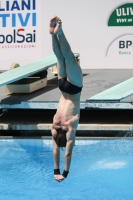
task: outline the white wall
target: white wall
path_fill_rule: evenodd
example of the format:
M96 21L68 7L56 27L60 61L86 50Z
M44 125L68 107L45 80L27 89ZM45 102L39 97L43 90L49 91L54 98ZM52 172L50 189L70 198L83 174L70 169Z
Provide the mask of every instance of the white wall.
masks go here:
M13 62L17 62L21 64L21 65L46 56L53 54L51 43L51 37L49 33L49 20L52 16L57 15L62 19L62 25L66 36L69 42L74 53L80 53L81 65L82 70L87 68L94 69L100 68L104 69L115 68L132 68L133 64L133 52L129 55L118 55L119 49L115 42L112 41L117 41L117 38L122 37L125 35L128 40L128 35L130 35L130 40L133 40L133 26L121 27L108 27L107 24L109 18L112 12L119 6L126 3L130 3L129 1L115 0L97 0L99 1L91 0L38 0L38 4L37 13L39 12L38 21L38 38L38 47L37 51L26 50L26 56L25 52L21 53L21 59L20 56L20 49L14 54L13 59L9 56L10 52L6 55L6 51L0 50L1 57L0 62L0 69L9 69L10 64ZM2 2L6 0L2 0Z

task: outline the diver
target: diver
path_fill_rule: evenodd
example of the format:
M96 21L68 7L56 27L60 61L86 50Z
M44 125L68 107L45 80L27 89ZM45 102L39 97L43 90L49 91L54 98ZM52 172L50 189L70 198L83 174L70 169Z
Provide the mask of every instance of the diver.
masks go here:
M57 65L58 77L58 84L61 91L61 95L56 113L53 118L53 122L51 130L54 150L53 149L54 165L54 179L60 182L65 178L66 178L69 172L71 161L72 156L72 152L75 142L76 129L77 129L80 117L80 98L82 89L83 77L82 71L79 65L76 60L69 44L64 34L62 27L62 21L58 16L54 16L50 21L50 27L49 31L52 37L52 42L53 50L56 56L58 61ZM66 147L66 150L64 158L64 170L62 174L60 172L60 147Z

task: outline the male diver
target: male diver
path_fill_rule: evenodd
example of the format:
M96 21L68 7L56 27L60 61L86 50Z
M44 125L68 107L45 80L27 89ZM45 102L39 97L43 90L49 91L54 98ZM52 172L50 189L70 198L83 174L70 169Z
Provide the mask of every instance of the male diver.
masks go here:
M73 146L74 148L76 131L79 122L80 114L80 99L82 87L83 77L81 69L75 58L70 46L64 34L62 27L62 23L60 17L54 16L50 21L50 27L49 31L52 37L53 50L57 58L58 62L57 66L58 74L58 84L62 94L61 95L56 113L53 119L53 123L51 131L53 140L53 144L54 150L53 149L54 165L54 179L59 182L66 178L69 172L70 165L71 161ZM66 150L64 160L64 170L62 174L60 172L60 147L66 147Z

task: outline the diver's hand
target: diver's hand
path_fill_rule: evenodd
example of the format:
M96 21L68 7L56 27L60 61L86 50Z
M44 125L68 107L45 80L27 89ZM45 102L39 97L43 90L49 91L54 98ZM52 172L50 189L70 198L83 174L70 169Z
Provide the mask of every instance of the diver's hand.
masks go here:
M54 178L55 180L60 182L64 180L64 177L60 174L56 174L58 175L54 175Z

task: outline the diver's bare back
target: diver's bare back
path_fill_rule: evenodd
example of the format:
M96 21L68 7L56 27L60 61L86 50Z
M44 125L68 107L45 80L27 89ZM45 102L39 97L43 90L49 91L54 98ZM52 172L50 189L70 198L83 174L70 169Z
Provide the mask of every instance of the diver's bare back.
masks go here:
M65 131L70 131L68 130L72 128L76 129L78 125L80 114L79 109L80 111L80 93L75 95L71 95L64 93L63 92L59 102L57 111L54 117L54 121L53 126L54 129L58 129L60 128Z

